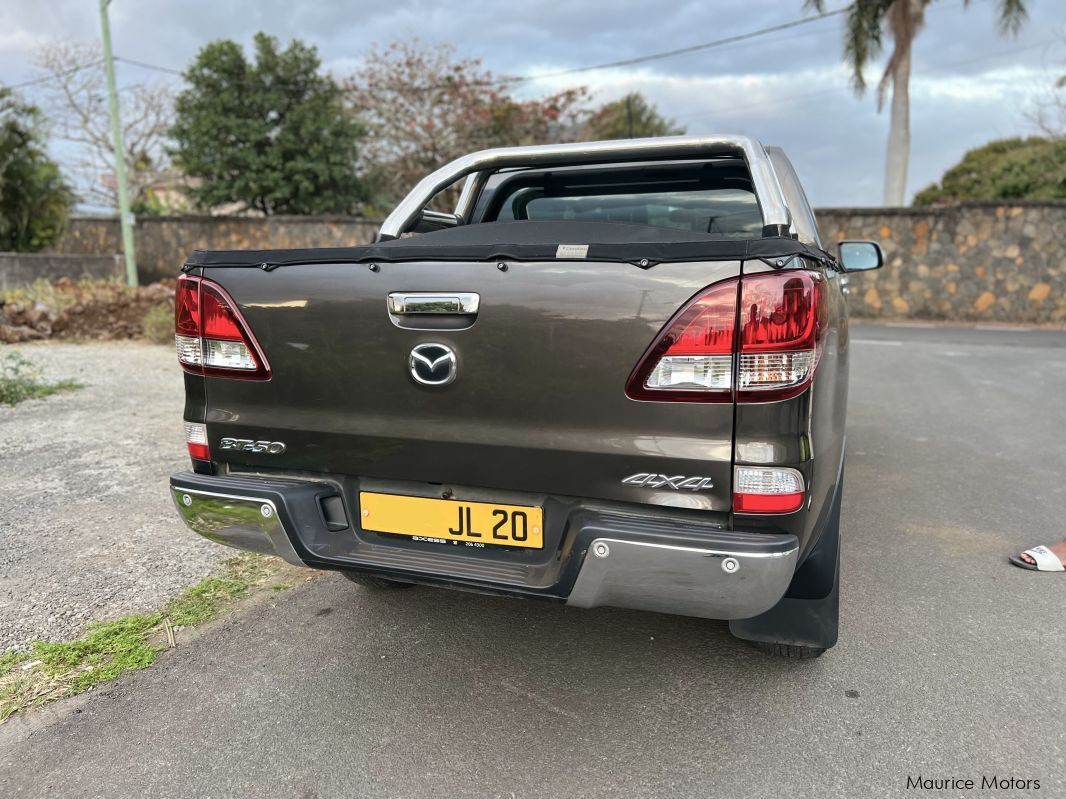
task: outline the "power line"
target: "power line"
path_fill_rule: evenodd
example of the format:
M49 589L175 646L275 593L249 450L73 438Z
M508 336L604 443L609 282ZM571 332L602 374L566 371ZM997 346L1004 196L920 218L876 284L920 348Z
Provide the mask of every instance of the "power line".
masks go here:
M17 90L44 83L63 77L67 77L83 70L102 65L104 59L98 59L94 61L67 69L55 74L44 76L17 84L12 85L5 87L11 90Z
M809 24L827 18L845 14L851 6L749 32L672 50L655 53L637 57L531 76L521 76L505 80L509 82L521 82L554 78L583 73L596 70L635 65L668 58L749 40L764 35Z
M642 55L631 58L540 74L504 77L491 81L480 81L479 85L508 85L550 79L605 69L636 65L720 47L746 41L769 34L807 25L825 19L841 15L849 10L850 6L768 27L681 48ZM151 70L181 76L183 72L172 68L116 56L114 60ZM448 87L448 83L421 87L423 91Z
M144 62L115 55L114 60L120 62L159 72L181 76L185 73L179 70Z

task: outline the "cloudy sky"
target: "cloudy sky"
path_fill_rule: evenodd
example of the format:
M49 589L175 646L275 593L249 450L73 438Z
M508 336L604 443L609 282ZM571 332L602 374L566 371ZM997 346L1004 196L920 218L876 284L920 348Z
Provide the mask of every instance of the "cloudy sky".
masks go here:
M286 40L297 37L317 46L326 68L341 76L355 70L376 44L409 37L454 44L462 54L477 57L498 74L535 75L635 57L745 33L803 17L801 0L680 0L653 2L630 0L572 0L561 2L505 3L478 0L456 3L404 0L382 2L322 0L112 0L112 33L116 55L181 70L207 40L226 37L247 44L259 29ZM528 82L521 91L531 95L576 84L589 86L598 100L609 100L636 88L692 133L744 133L787 149L817 205L876 205L880 200L888 114L877 114L872 93L857 99L848 87L848 68L841 62L841 20L838 16L750 41L638 65ZM1025 115L1066 67L1066 1L1030 0L1030 20L1017 39L997 35L993 0L940 0L932 5L917 45L912 86L912 149L908 196L934 180L967 149L992 139L1034 132ZM0 7L0 83L14 85L35 78L31 55L40 44L56 37L92 41L100 33L96 0L5 0ZM180 77L119 63L119 83L154 81L180 83ZM869 73L872 83L880 75L875 64ZM24 94L31 99L39 87L27 87ZM847 4L830 0L829 9Z

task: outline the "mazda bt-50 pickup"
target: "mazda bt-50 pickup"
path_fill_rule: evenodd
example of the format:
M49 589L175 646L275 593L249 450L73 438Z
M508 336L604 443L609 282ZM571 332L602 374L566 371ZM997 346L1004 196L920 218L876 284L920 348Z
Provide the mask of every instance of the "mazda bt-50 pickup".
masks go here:
M218 543L280 556L293 564L342 572L364 586L385 590L420 584L592 607L610 606L727 620L733 634L787 657L815 657L837 641L841 494L843 490L849 343L842 275L882 265L881 250L869 242L842 242L828 252L794 169L782 151L742 136L666 138L494 149L462 157L424 178L384 221L375 243L322 250L194 251L183 268L176 292L176 345L187 389L184 416L191 470L173 475L169 490L189 528Z

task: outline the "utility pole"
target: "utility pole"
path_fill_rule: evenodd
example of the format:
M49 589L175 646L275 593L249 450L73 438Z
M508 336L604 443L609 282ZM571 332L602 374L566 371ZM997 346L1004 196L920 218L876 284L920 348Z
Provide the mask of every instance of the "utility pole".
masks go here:
M138 286L138 279L134 249L133 228L134 219L130 208L124 154L124 145L119 110L111 42L108 7L111 0L100 0L101 30L107 81L109 106L115 163L115 174L118 193L120 217L127 282L130 287Z
M626 110L627 120L628 138L634 138L634 125L632 103L632 93L626 95Z

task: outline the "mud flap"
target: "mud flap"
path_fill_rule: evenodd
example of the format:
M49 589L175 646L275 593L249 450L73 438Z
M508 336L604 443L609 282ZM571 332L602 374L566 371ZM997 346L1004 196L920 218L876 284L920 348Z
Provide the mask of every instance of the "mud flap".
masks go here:
M838 636L839 602L840 511L843 489L843 480L841 475L826 523L818 543L799 569L783 599L769 611L749 619L729 621L730 633L744 640L828 649L836 644Z

